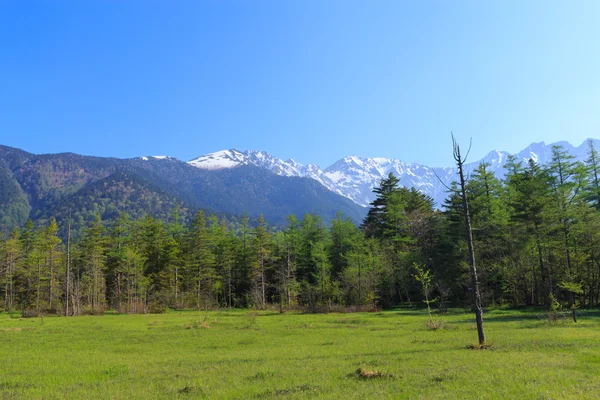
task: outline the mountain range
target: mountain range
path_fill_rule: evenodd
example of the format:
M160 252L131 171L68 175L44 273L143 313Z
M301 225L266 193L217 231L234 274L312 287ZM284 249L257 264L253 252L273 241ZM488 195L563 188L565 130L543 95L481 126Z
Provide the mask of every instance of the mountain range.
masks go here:
M70 216L76 228L90 222L99 213L104 220L115 219L123 210L134 218L149 214L158 218L169 219L176 209L187 221L196 210L215 213L234 221L244 214L256 219L261 213L271 224L283 224L288 215L318 214L328 223L339 212L358 223L365 217L368 205L374 198L372 190L390 172L398 176L401 185L415 188L431 196L439 207L447 196L446 186L456 179L456 169L452 167L431 167L416 163L406 163L396 159L348 156L323 169L313 164L302 165L291 159L285 161L262 151L240 151L233 149L207 154L186 162L168 156L148 156L126 159L84 156L70 153L36 155L16 148L0 146L0 230L5 231L24 224L28 218L44 224L52 215L63 222ZM587 142L576 147L566 142L547 144L541 142L532 144L516 155L519 160L533 159L543 164L550 160L553 146L560 145L579 160L587 158ZM490 170L500 178L504 175L504 166L509 153L500 151L491 151L484 158L464 165L468 175L482 162L488 162Z
M70 153L37 155L15 148L0 146L0 231L6 232L16 226L21 226L29 219L42 224L54 216L63 228L67 219L71 218L75 230L90 222L99 213L103 220L113 220L123 211L135 218L148 214L168 220L177 209L184 220L189 220L198 209L224 216L237 222L244 213L255 220L261 213L270 224L283 224L288 215L293 214L300 217L307 213L319 214L327 223L339 212L358 223L364 218L367 210L348 199L329 190L318 182L308 178L280 176L268 170L252 165L244 165L231 169L209 170L197 168L185 162L169 157L144 157L124 159L84 156Z
M432 197L439 208L447 196L447 188L457 177L457 167L432 167L416 163L406 163L397 159L348 156L323 169L314 164L301 165L292 159L285 161L262 151L240 151L232 149L204 155L187 162L192 166L209 171L214 171L234 168L243 165L251 165L268 170L278 175L290 177L305 177L315 180L333 192L348 198L357 204L366 208L374 198L373 189L381 180L391 172L400 179L400 185L415 188ZM598 140L589 139L577 147L565 141L548 144L543 142L533 143L516 155L518 160L526 161L531 158L543 165L552 158L552 146L561 146L580 161L587 158L588 140L593 140L598 148ZM504 166L510 153L503 151L491 151L482 159L465 164L465 171L468 175L483 162L488 163L490 169L499 179L505 175Z

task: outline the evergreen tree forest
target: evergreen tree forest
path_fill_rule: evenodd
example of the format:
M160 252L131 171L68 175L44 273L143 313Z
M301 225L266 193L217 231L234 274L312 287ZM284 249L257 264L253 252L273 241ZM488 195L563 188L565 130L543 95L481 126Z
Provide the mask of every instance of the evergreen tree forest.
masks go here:
M188 224L176 211L166 220L145 216L132 219L125 214L112 221L97 220L72 235L67 221L61 221L61 236L56 219L37 227L30 221L0 240L0 307L7 311L33 315L49 313L73 315L101 313L109 309L122 313L161 312L168 308L256 307L299 308L314 312L341 309L375 309L406 305L422 306L424 298L435 307L466 306L472 304L463 207L457 186L450 187L443 208L438 211L430 198L414 189L399 187L397 178L391 174L374 190L376 197L361 227L339 214L328 227L318 215L289 216L284 226L269 226L262 217L252 225L246 217L237 225L199 211ZM549 307L557 302L567 306L595 307L600 301L600 156L590 141L588 161L579 163L561 147L554 147L551 161L544 165L509 157L503 179L496 178L483 163L467 178L467 189L475 253L477 258L481 294L484 306L505 305L513 306L536 305ZM426 274L432 284L425 295L418 276Z

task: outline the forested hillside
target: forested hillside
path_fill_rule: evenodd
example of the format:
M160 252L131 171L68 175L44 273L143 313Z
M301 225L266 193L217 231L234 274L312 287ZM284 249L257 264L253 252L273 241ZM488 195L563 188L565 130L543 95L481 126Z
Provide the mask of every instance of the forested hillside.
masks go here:
M83 192L72 190L71 195L98 198L95 220L78 234L62 241L50 209L38 208L48 223L38 228L30 221L21 230L17 225L10 236L0 243L0 291L5 309L41 312L75 313L100 312L109 307L125 312L142 312L181 307L252 306L263 308L272 303L285 307L300 306L322 311L334 305L389 307L401 304L421 304L424 288L414 277L420 269L432 275L431 296L442 310L447 304L468 305L470 296L463 206L455 186L450 188L443 212L434 210L432 199L416 191L398 187L398 179L391 174L381 181L367 217L360 227L340 215L328 226L320 216L308 213L299 220L291 215L283 227L270 226L262 216L252 228L245 217L237 226L223 218L199 212L190 216L188 224L182 214L189 212L183 203L173 208L163 207L172 201L144 181L120 171L94 183ZM467 188L483 304L538 305L574 304L585 307L598 305L600 292L600 169L597 152L591 143L587 163L576 162L561 146L554 147L551 161L544 165L518 162L513 156L506 165L506 180L499 181L483 163L469 178ZM136 204L145 203L164 219L134 214L132 219L122 212L112 223L102 223L100 214L117 216L111 197ZM53 209L65 215L69 197ZM42 188L35 193L50 193Z
M106 221L113 221L123 211L135 219L146 214L165 220L177 208L187 224L195 212L201 210L239 221L241 215L246 214L254 220L261 214L272 224L283 224L288 214L316 213L328 222L333 219L338 211L358 222L364 217L366 210L346 198L331 192L318 183L308 178L284 177L254 166L248 166L226 171L204 171L172 158L145 157L132 159L120 159L83 156L69 153L59 154L37 155L0 145L0 232L9 233L14 226L22 227L29 218L39 225L47 224L52 216L58 221L61 237L65 237L66 221L70 218L73 231L78 232L80 228L94 221L97 213Z

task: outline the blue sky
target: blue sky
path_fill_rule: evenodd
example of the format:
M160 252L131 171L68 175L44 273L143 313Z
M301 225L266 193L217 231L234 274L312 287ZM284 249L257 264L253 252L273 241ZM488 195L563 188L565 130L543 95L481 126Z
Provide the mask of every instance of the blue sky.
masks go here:
M532 142L567 140L578 146L586 137L600 138L600 1L475 1L231 0L156 1L150 0L0 1L0 143L37 153L72 152L103 156L170 155L184 160L225 148L266 150L280 157L327 166L345 155L390 157L439 166L451 165L450 130L465 144L473 137L472 160L494 149L517 152Z

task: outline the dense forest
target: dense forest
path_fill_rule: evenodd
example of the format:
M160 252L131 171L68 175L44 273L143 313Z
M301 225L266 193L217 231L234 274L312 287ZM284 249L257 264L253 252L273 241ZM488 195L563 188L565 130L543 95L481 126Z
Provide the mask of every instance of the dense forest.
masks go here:
M360 228L340 214L327 226L318 216L306 213L301 220L291 215L284 226L269 227L263 218L250 225L247 217L234 225L223 218L198 212L188 224L175 209L167 218L159 219L148 215L131 218L124 213L111 222L97 219L73 235L67 219L61 229L53 218L39 227L30 221L0 241L0 297L4 310L27 314L52 313L67 314L100 313L109 308L124 313L157 312L170 308L257 307L301 308L323 312L336 307L383 308L404 304L421 304L424 297L419 274L431 277L430 297L441 310L450 305L471 304L470 280L465 231L465 214L457 184L450 188L442 211L436 210L431 199L416 190L398 187L398 179L391 174L374 191L377 196ZM552 161L540 166L533 159L524 162L512 157L507 163L502 181L489 172L484 163L468 178L466 188L483 305L528 305L575 304L582 307L598 306L600 299L600 169L598 153L591 142L586 163L577 162L560 146L554 147Z

